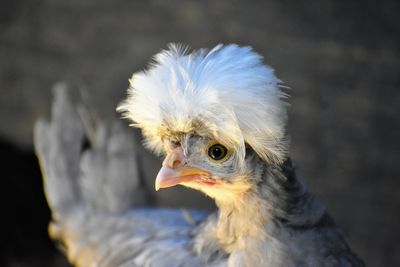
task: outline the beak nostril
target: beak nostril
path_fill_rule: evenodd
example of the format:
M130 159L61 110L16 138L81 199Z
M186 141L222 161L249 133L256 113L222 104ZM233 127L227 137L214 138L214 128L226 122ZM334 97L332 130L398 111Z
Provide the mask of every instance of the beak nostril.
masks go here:
M181 167L184 161L185 162L186 161L182 150L179 146L179 148L173 150L167 153L167 154L162 164L163 164L164 167L172 168L173 169Z
M174 169L180 166L181 165L181 161L179 160L175 160L172 165L173 170Z

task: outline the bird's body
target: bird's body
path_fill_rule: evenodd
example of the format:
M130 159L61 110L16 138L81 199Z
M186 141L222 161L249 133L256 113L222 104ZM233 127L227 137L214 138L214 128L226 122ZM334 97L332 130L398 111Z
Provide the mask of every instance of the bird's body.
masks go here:
M63 93L59 93L53 112L53 122L49 125L38 123L35 133L35 144L46 178L46 189L54 220L49 232L53 237L64 242L69 260L77 266L245 266L363 266L362 262L353 254L322 205L313 198L296 176L288 152L288 140L286 132L286 104L283 100L286 96L280 89L280 82L274 75L272 69L262 64L261 57L250 49L229 45L190 54L176 47L158 54L150 70L133 75L128 98L118 108L143 131L148 148L166 155L163 165L156 179L156 189L168 187L180 184L203 192L215 200L219 211L207 216L201 213L138 208L144 201L136 160L135 150L129 142L129 136L119 125L109 128L102 126L96 131L86 128L86 135L92 136L91 148L82 152L81 145L85 135L83 125Z

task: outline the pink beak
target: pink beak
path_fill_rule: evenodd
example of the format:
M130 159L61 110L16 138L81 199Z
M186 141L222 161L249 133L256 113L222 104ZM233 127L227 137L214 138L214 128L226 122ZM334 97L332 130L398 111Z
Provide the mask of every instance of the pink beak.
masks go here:
M196 181L200 181L204 178L208 178L210 176L209 173L200 169L187 166L184 163L186 162L186 158L181 147L178 147L167 154L167 155L162 164L162 167L159 172L156 178L155 185L155 190L157 191L161 188L165 188L170 187L186 182Z

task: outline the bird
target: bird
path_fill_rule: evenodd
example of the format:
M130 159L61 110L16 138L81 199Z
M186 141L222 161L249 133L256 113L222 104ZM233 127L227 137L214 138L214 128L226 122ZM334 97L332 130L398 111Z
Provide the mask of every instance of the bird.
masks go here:
M297 267L302 266L364 266L364 262L353 252L323 204L312 195L297 175L289 154L290 139L287 129L288 89L262 57L250 47L233 44L220 44L211 49L192 50L180 44L170 44L168 48L155 55L146 69L134 73L130 80L126 98L116 107L123 119L142 131L144 146L163 158L162 165L155 179L155 191L179 185L202 192L216 202L217 210L209 213L193 210L183 210L153 207L147 203L147 192L144 188L138 158L138 150L130 133L118 122L107 123L98 120L94 123L83 109L75 106L70 99L65 85L57 85L51 121L40 119L34 128L34 143L43 175L45 192L52 214L48 233L57 242L71 264L78 267L97 266L155 266L159 267L182 266L238 267L271 266Z

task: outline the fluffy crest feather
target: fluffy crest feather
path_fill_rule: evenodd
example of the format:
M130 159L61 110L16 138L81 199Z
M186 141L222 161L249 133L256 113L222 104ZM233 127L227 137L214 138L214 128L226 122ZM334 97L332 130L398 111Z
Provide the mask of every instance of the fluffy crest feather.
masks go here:
M246 143L252 147L260 157L269 162L274 163L282 162L286 156L288 148L288 142L285 129L287 118L286 108L288 104L283 100L288 96L280 89L280 80L275 76L272 68L263 64L261 56L253 51L251 47L240 47L234 44L226 45L218 45L211 50L201 49L192 53L188 53L188 49L180 45L171 44L168 49L154 56L154 61L148 70L135 73L130 80L127 99L120 104L117 110L123 113L124 117L133 121L132 126L141 128L146 140L147 147L158 153L163 152L162 138L170 134L195 131L205 134L220 141L221 143L236 149L239 155L244 156Z

